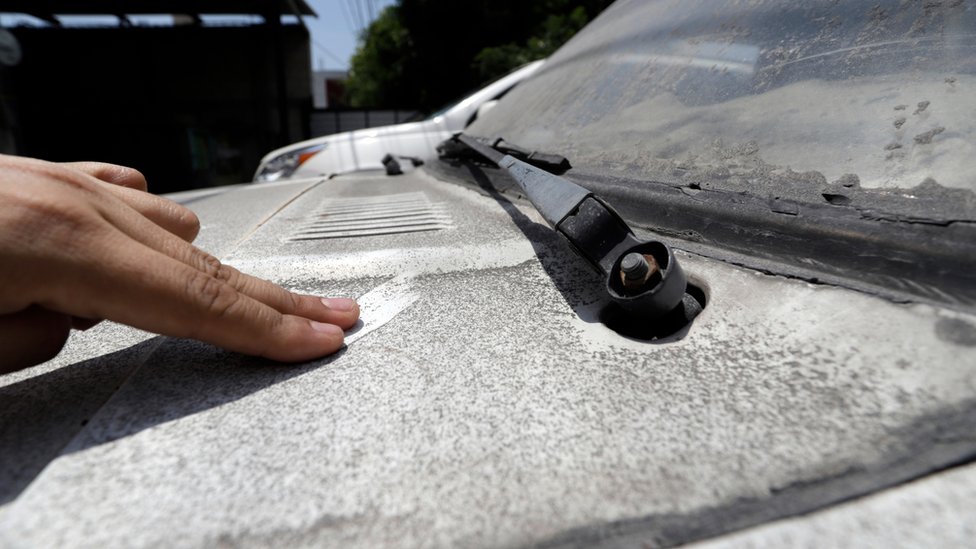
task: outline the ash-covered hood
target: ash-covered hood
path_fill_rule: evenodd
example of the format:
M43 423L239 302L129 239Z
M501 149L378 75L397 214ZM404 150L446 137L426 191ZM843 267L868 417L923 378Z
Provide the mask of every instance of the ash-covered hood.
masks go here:
M599 322L599 277L527 207L415 172L398 177L357 176L239 187L177 197L200 215L203 227L197 244L238 268L303 292L360 298L363 321L337 355L302 365L283 365L227 353L202 343L158 337L109 323L72 336L64 352L51 363L1 378L0 543L5 546L268 546L369 547L381 546L669 545L709 537L835 504L972 459L976 377L976 319L927 305L897 304L849 290L754 272L685 252L681 263L708 295L708 306L682 339L651 343L622 337ZM961 507L940 520L972 521L972 511ZM873 520L869 508L848 534Z

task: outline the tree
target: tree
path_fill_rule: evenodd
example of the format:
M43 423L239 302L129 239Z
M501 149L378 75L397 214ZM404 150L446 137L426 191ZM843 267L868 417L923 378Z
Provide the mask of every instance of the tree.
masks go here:
M398 6L389 6L382 11L360 38L359 44L351 60L350 74L346 84L346 92L349 103L355 107L370 107L393 108L416 104L416 98L402 95L403 89L411 89L414 85L410 68L414 63L412 56L413 46L409 31L402 26Z
M352 106L379 108L415 108L430 111L463 95L529 61L548 56L608 5L610 0L400 0L396 5L388 7L364 32L352 60L346 96Z
M590 18L584 6L578 5L567 13L556 13L548 15L537 29L535 34L527 39L524 44L510 43L498 46L489 46L482 49L474 58L473 68L482 79L489 80L495 78L531 61L549 56L589 22Z

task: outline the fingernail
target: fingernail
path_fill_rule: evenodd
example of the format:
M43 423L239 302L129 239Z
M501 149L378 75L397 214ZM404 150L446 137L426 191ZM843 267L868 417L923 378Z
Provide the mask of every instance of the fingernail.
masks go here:
M309 321L313 329L319 332L335 336L343 336L344 334L343 330L339 327L335 325L331 324L318 322L314 321Z
M356 303L354 300L347 298L321 298L322 303L328 308L338 311L349 311L353 309Z

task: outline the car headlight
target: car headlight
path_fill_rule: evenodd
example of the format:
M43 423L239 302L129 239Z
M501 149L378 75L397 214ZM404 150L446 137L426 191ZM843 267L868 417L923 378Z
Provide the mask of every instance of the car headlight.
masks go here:
M322 143L284 153L262 164L254 178L254 182L266 182L275 181L288 178L303 164L313 156L326 148L326 144Z

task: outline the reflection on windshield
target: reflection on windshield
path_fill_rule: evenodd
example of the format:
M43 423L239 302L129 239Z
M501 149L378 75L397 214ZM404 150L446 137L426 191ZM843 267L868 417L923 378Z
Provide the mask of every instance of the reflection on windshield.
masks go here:
M614 57L611 62L618 64L644 65L651 63L658 65L666 65L701 68L725 72L730 71L750 75L755 72L760 50L757 46L745 44L725 44L708 42L693 44L677 41L673 41L662 47L660 52L652 55L635 53Z
M470 128L470 134L504 137L523 146L566 154L580 170L595 169L637 179L652 179L666 172L689 170L714 179L744 182L767 173L814 172L807 180L825 183L856 178L864 187L912 187L932 180L943 186L976 189L976 34L976 7L958 2L850 2L814 1L749 3L687 0L656 2L620 1L553 58L537 78L516 89L494 112Z

